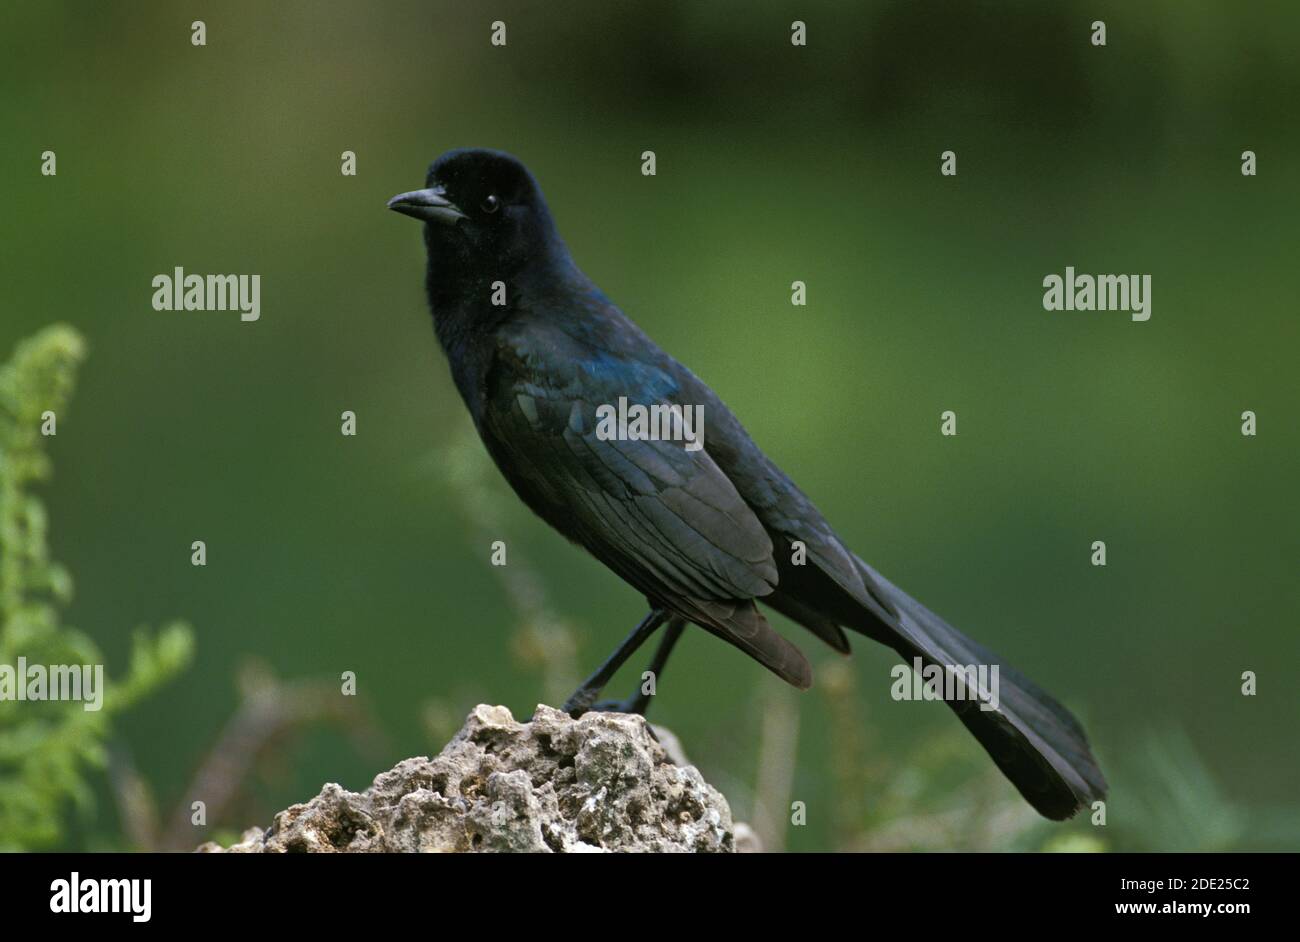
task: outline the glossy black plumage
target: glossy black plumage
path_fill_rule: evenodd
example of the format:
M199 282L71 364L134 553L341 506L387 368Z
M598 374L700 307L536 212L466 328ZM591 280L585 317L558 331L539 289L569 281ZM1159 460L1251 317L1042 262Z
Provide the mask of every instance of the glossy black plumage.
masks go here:
M493 460L524 502L557 530L586 549L658 607L707 629L801 689L810 686L813 672L803 654L769 625L759 605L779 610L836 649L848 652L844 627L886 644L906 658L944 665L1000 664L1001 705L994 713L968 701L949 703L1005 773L1040 813L1059 820L1104 794L1106 785L1078 722L1050 696L902 592L850 551L804 494L757 447L731 412L704 383L654 344L574 265L531 175L517 160L497 151L469 150L448 152L430 167L425 189L393 198L392 209L426 220L427 289L437 335L448 357L455 383ZM703 449L687 451L680 441L600 440L595 410L622 397L633 403L704 407ZM806 546L806 565L792 565L792 544Z

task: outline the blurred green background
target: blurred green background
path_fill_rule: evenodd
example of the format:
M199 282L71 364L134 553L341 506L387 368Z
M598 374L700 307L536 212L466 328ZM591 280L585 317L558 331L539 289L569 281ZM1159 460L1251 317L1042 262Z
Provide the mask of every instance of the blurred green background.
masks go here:
M90 353L52 449L51 546L77 584L65 620L94 636L119 674L136 624L188 619L198 642L191 668L114 725L118 748L164 818L191 800L190 782L241 705L240 674L328 684L356 672L355 718L308 723L264 748L211 833L230 835L335 780L357 791L401 757L435 751L476 701L505 703L519 716L596 664L643 612L637 594L529 515L485 464L428 323L418 226L383 209L389 195L422 185L427 163L452 146L491 146L514 152L535 172L578 264L664 347L705 377L860 554L931 607L1026 671L1082 715L1113 787L1106 828L1040 825L943 706L889 700L890 653L862 639L846 662L784 620L822 680L801 696L702 631L687 634L651 711L770 846L799 850L902 847L1300 848L1296 691L1298 586L1296 245L1300 229L1300 72L1294 50L1300 11L1293 3L692 3L9 3L0 12L1 358L43 325L62 320L84 333ZM152 311L151 278L173 270L262 275L261 321L244 325L236 313ZM1065 270L1152 274L1152 316L1043 311L1041 280ZM64 847L134 846L119 777L96 775L94 807L72 816ZM557 621L527 624L487 557L500 537ZM789 801L806 802L807 825L784 827ZM958 412L959 436L938 435L944 409ZM957 152L959 176L939 176L939 154ZM1240 695L1243 670L1259 672L1259 696ZM207 541L208 566L190 566L191 541ZM808 23L808 47L790 46L793 19ZM357 412L358 436L339 435L341 411ZM1245 409L1259 414L1258 438L1239 434ZM1092 541L1107 541L1108 566L1089 565ZM808 282L807 307L789 305L794 279ZM1244 149L1257 151L1259 176L1240 175ZM507 47L489 45L495 19L508 23ZM358 176L340 175L342 151L356 151ZM57 177L38 172L45 149L57 152ZM658 176L639 173L645 149L658 154ZM1107 22L1107 47L1089 43L1095 19ZM190 45L194 19L206 22L207 47Z

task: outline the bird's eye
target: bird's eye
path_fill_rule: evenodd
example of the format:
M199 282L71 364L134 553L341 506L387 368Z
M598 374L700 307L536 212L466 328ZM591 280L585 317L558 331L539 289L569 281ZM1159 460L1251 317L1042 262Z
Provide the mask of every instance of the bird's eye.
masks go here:
M489 194L482 202L481 207L483 211L490 214L495 212L499 209L500 203L498 197L494 194Z

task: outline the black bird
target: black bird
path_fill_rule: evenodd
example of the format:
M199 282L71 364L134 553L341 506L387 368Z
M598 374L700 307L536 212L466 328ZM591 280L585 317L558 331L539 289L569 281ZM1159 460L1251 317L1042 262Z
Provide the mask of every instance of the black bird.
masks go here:
M464 149L447 152L429 167L425 188L395 196L387 207L425 222L426 285L436 333L449 361L455 383L491 456L520 498L552 527L579 544L646 597L652 610L563 707L575 716L591 708L618 667L663 623L669 625L651 666L657 678L685 624L693 623L740 649L801 690L810 687L813 672L803 654L770 626L756 602L785 614L838 651L848 653L847 627L930 667L999 665L998 709L965 697L946 701L1028 802L1047 818L1064 819L1105 794L1106 784L1078 720L1044 691L914 600L848 549L805 494L763 453L708 385L663 351L579 270L559 235L534 177L515 157L492 150ZM631 405L703 408L703 448L691 451L681 440L611 439L599 433L597 407L617 404L622 396ZM639 695L613 707L643 713L649 699ZM801 565L795 543L806 549Z

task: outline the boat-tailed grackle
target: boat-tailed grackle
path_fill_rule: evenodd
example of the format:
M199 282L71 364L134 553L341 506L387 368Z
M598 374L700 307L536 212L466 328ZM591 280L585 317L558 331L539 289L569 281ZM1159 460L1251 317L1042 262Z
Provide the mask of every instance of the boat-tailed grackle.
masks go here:
M795 687L810 687L813 672L803 654L769 625L758 603L782 613L840 652L850 650L845 628L882 642L913 663L945 671L998 666L996 696L978 684L957 685L967 696L944 698L1028 802L1048 818L1064 819L1105 794L1106 784L1078 720L1039 687L921 605L848 549L808 498L755 444L732 413L700 379L663 351L579 270L559 235L535 179L517 159L494 150L449 151L430 166L425 188L393 197L388 207L424 222L427 292L437 336L448 358L454 382L490 455L520 498L546 522L593 555L646 597L652 611L564 706L575 715L588 709L621 664L665 622L668 626L652 667L658 674L685 623L695 624L743 651ZM625 421L626 406L661 407L649 422ZM681 419L701 415L695 448ZM636 696L618 707L643 712L648 698ZM605 421L618 403L620 420Z

